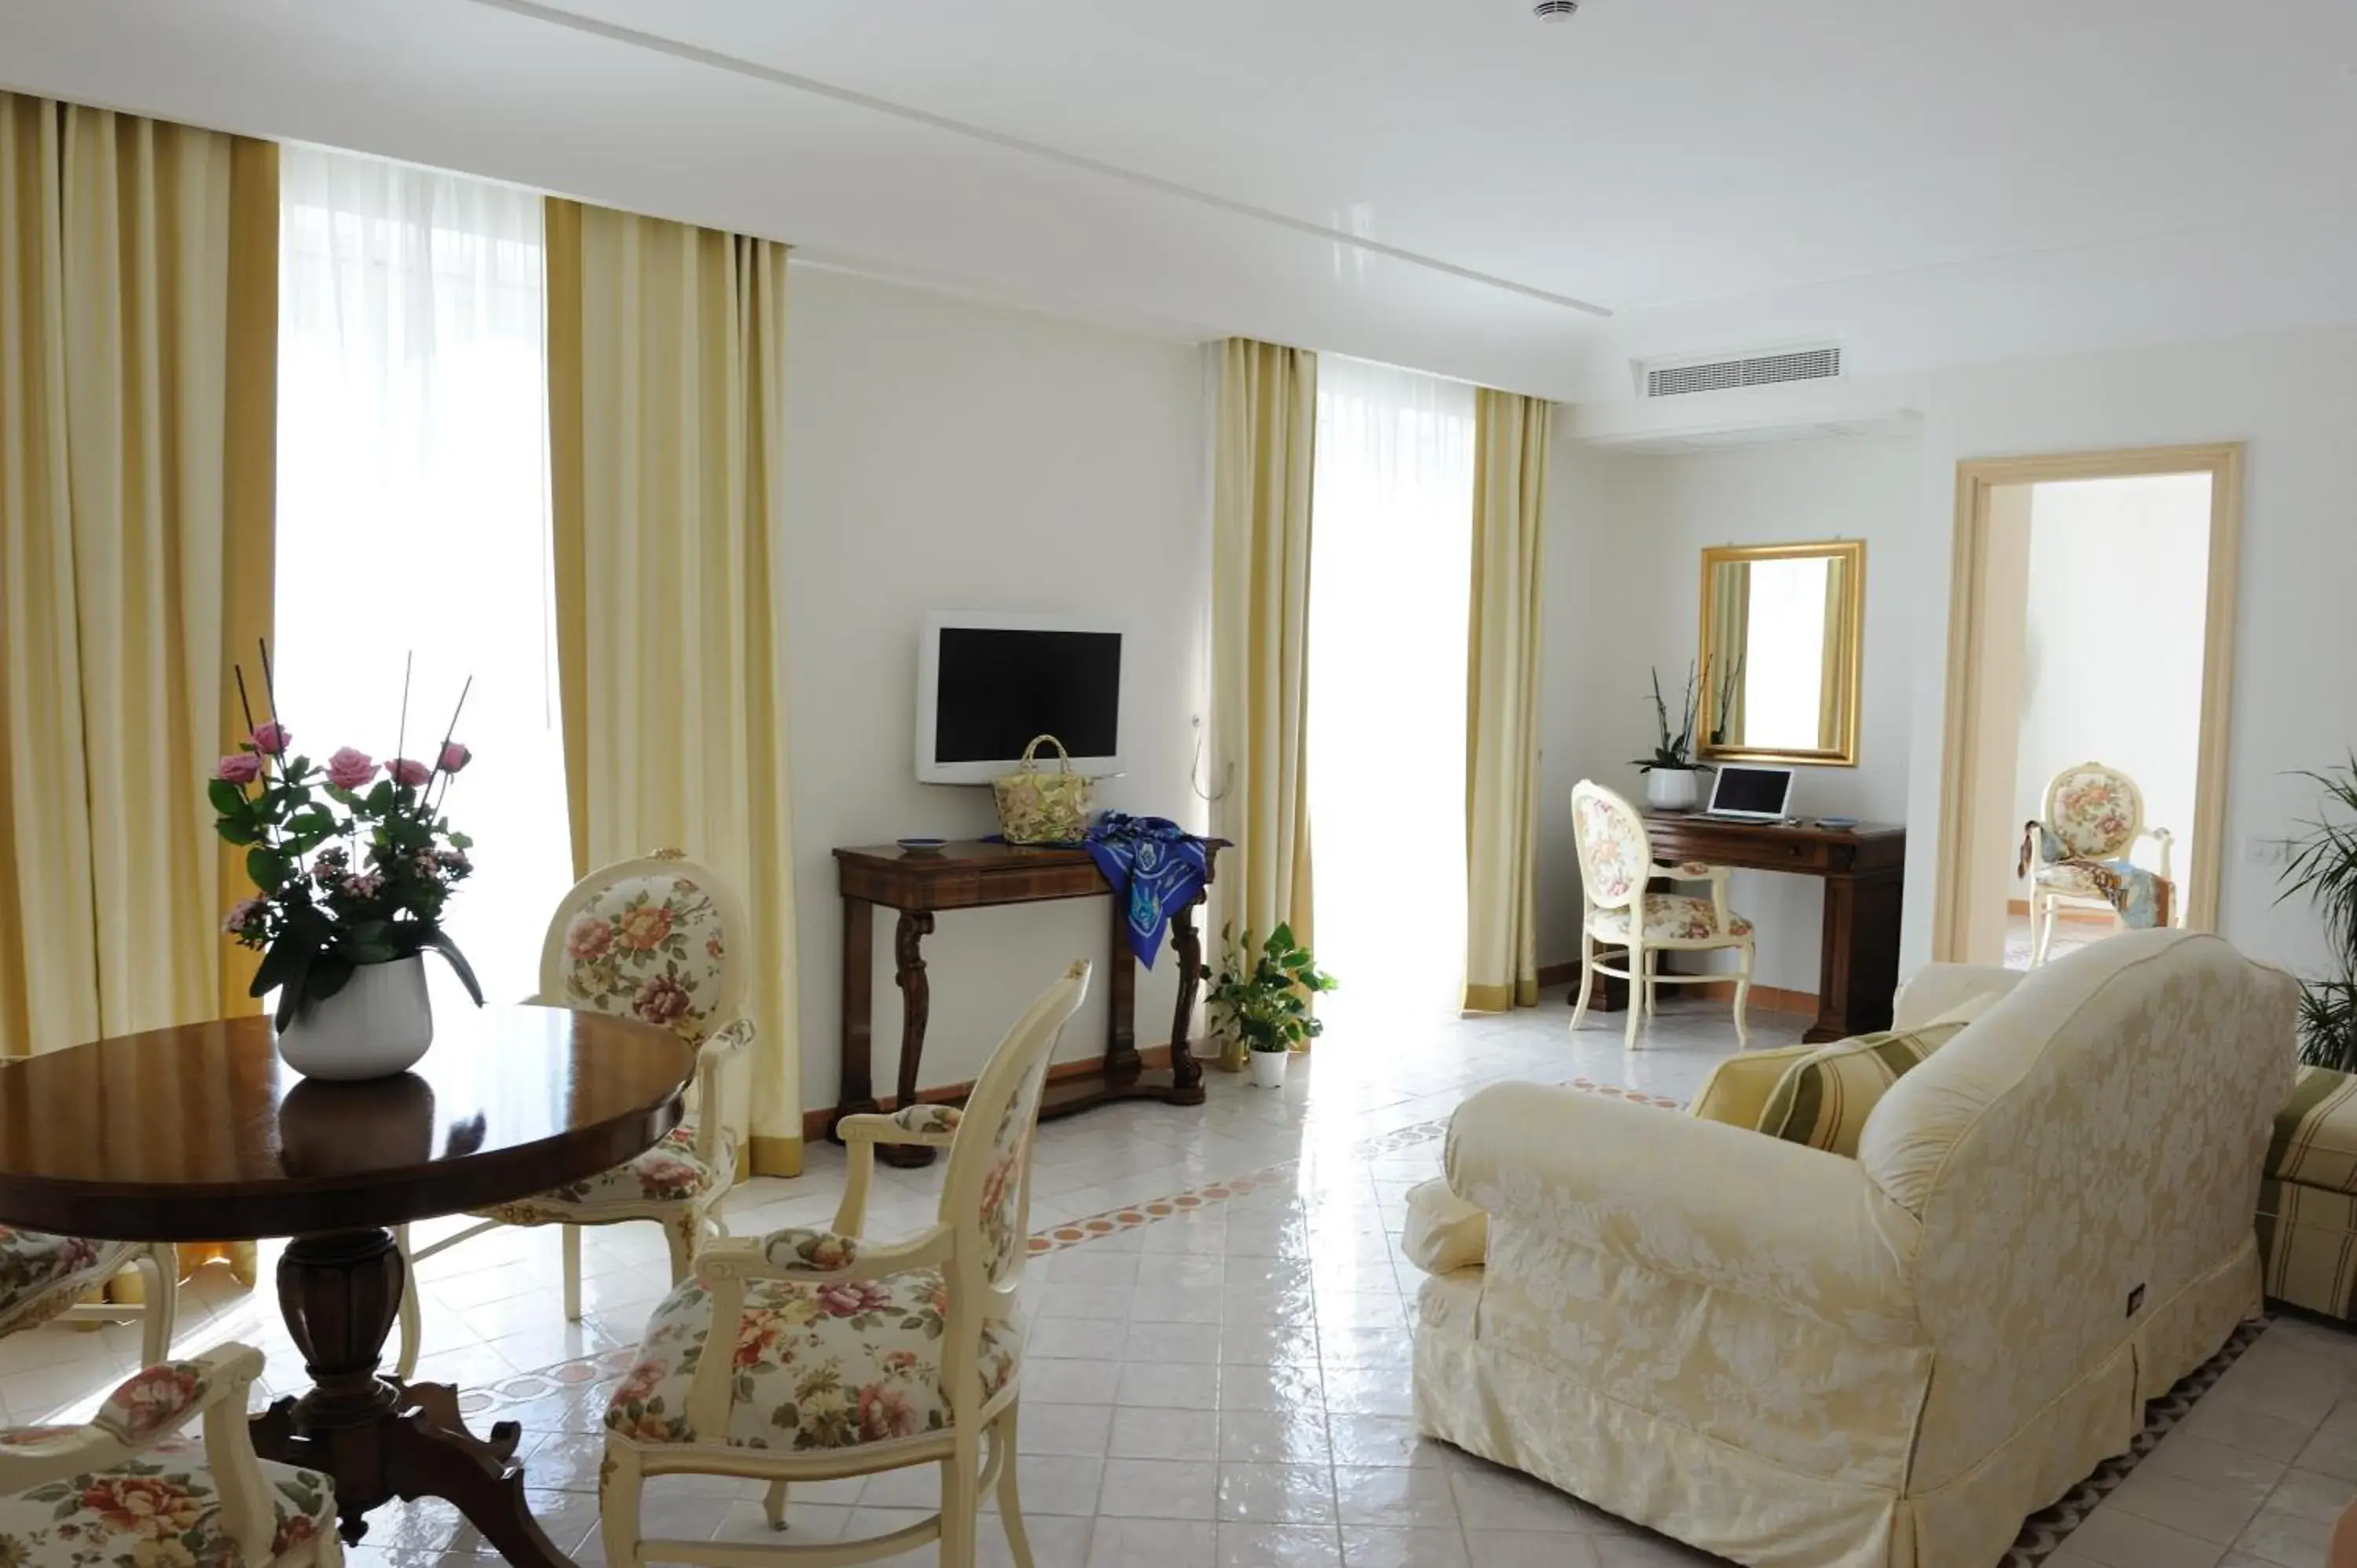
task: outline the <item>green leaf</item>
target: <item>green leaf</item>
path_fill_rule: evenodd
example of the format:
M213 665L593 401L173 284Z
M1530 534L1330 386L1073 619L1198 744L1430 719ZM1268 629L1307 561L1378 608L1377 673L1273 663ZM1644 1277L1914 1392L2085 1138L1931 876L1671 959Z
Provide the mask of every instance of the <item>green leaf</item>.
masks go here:
M260 841L260 831L249 822L222 819L216 823L218 836L231 845L252 845Z
M250 850L245 862L248 875L257 888L267 894L274 894L284 886L287 873L287 866L282 856L266 848L258 846Z
M208 799L218 813L225 817L241 818L249 813L251 803L242 789L225 780L216 779L209 781L207 787Z
M421 945L432 948L445 959L477 1005L481 1006L484 1002L483 992L470 965L453 941L437 928L424 935Z
M356 965L346 958L324 954L311 965L301 987L305 994L305 1005L315 1005L334 996L349 983Z
M365 798L365 809L373 816L382 817L390 812L394 806L396 795L395 788L389 779L380 779Z

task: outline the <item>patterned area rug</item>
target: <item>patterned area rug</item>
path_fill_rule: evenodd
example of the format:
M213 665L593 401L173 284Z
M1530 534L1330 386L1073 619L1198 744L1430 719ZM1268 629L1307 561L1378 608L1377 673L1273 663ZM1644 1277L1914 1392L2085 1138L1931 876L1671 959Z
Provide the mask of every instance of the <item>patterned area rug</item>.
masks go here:
M2126 1454L2105 1461L2054 1505L2029 1519L1997 1568L2033 1568L2046 1560L2190 1411L2238 1359L2265 1334L2268 1320L2242 1325L2216 1355L2147 1407L2145 1425ZM1297 1160L1152 1201L1057 1225L1032 1236L1028 1246L1034 1255L1059 1251L1244 1195L1273 1182L1291 1182L1298 1176ZM497 1419L512 1410L619 1380L635 1359L635 1349L619 1348L569 1360L462 1394L458 1404L465 1414ZM1352 1146L1358 1157L1374 1157L1444 1137L1449 1122L1441 1117L1368 1138ZM1577 1078L1564 1087L1657 1108L1681 1110L1683 1101Z

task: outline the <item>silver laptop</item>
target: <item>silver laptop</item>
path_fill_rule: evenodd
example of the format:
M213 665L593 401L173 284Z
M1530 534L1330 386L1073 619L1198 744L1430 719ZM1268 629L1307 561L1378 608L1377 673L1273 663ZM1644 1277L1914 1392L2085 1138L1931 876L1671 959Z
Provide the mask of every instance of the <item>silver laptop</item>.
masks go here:
M1795 770L1789 767L1742 765L1721 765L1716 773L1710 800L1705 815L1749 822L1776 822L1788 817Z

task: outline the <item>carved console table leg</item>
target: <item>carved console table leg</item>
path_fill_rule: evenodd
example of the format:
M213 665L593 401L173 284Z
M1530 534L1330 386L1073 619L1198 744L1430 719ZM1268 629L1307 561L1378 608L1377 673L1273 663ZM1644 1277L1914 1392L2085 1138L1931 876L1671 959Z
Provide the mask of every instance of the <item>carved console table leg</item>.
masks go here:
M1170 1037L1170 1063L1174 1079L1169 1103L1187 1105L1202 1103L1205 1099L1202 1065L1192 1057L1189 1035L1200 984L1201 943L1194 911L1203 900L1199 897L1195 903L1181 908L1171 918L1170 931L1175 958L1179 965L1178 991Z
M297 1238L286 1249L277 1272L281 1308L315 1386L302 1397L280 1400L251 1423L257 1451L265 1458L323 1471L334 1480L342 1538L357 1543L367 1531L367 1513L392 1498L433 1496L450 1500L507 1562L540 1568L569 1568L570 1560L548 1540L526 1504L522 1466L513 1458L522 1433L515 1423L499 1423L487 1443L465 1430L454 1390L436 1383L405 1387L378 1371L403 1291L404 1268L390 1230L374 1229Z
M827 1136L838 1144L842 1142L834 1125L845 1116L876 1112L878 1108L873 1093L871 1061L874 903L865 899L845 897L841 972L841 1031L839 1046L840 1087L838 1109L829 1123Z
M903 910L899 915L895 936L896 983L903 993L903 1021L897 1085L897 1105L905 1106L916 1101L924 1037L929 1020L930 989L920 943L936 927L932 912ZM937 1152L930 1147L879 1144L876 1147L877 1158L895 1166L914 1167L931 1165Z

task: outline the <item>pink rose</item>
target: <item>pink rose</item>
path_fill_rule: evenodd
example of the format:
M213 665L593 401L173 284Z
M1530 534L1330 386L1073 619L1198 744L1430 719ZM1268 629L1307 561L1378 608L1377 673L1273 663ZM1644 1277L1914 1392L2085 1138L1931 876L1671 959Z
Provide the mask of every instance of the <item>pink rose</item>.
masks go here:
M281 724L271 722L264 725L253 731L249 738L259 752L268 755L280 755L291 745L291 733Z
M606 921L593 915L584 914L577 917L568 929L566 939L567 952L572 959L580 962L593 961L603 955L611 944L611 929Z
M348 790L356 790L370 780L375 774L378 765L371 757L353 747L346 746L339 749L328 758L327 768L328 780L332 786Z
M656 975L649 978L634 996L632 1011L646 1022L661 1026L672 1026L688 1013L693 1001L689 993L677 981L666 975Z
M443 772L454 775L462 770L471 760L471 751L462 744L453 741L445 743L439 755L439 766Z
M871 1281L844 1281L823 1285L814 1294L816 1302L829 1316L846 1317L884 1309L891 1305L891 1292L884 1284Z
M395 757L386 764L386 771L397 784L408 787L423 786L432 776L433 770L425 763L410 758Z
M263 767L262 757L251 753L241 752L221 757L217 764L215 779L241 786L253 782L260 776Z

